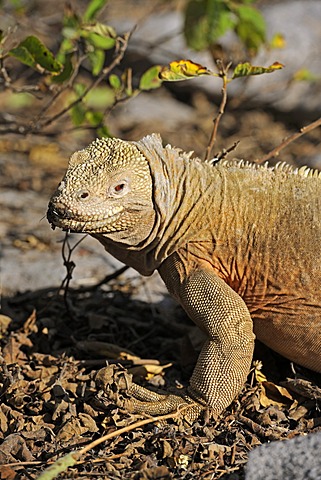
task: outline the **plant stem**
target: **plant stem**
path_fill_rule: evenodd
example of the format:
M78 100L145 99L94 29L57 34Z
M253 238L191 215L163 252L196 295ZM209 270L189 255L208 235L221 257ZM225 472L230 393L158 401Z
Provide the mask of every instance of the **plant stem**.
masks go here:
M321 126L321 116L320 118L306 126L301 128L300 129L299 131L287 137L276 147L264 156L259 159L256 160L256 163L261 164L265 162L270 159L278 156L281 150L282 150L292 142L296 140L305 134L320 126Z

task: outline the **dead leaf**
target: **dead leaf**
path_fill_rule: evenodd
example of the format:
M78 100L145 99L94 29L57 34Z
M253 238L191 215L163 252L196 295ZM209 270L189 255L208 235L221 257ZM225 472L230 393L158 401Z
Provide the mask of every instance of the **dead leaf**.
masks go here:
M281 384L285 386L292 391L306 398L314 400L321 400L321 388L316 385L310 381L303 379L298 378L294 379L288 379Z
M5 335L12 320L9 316L1 314L0 315L0 338L3 338L4 334Z
M289 405L293 403L293 397L286 388L277 385L271 382L265 381L261 384L260 402L263 407L267 407L271 405L277 405L281 406L285 405Z
M31 453L27 447L25 440L18 434L11 434L5 438L0 448L0 464L4 464L19 461L33 461L34 457Z
M26 235L26 236L16 239L13 241L13 245L23 251L33 250L36 249L40 251L45 251L49 249L49 245L44 242L40 239L34 235Z
M128 368L128 372L137 377L143 377L148 380L151 380L154 376L158 375L163 374L165 369L171 367L173 363L169 363L165 365L146 364L142 365Z
M17 478L17 472L10 467L4 466L2 466L1 469L1 480L16 480Z
M16 363L20 364L24 363L27 359L26 353L22 351L21 347L23 346L32 347L32 343L28 337L24 334L20 332L16 333L11 333L8 339L6 344L3 349L3 355L4 361L8 364L12 364Z
M125 360L140 359L134 353L117 345L105 342L95 341L81 341L76 343L77 348L86 352L89 354L93 354L98 355L103 357L118 360L122 360L121 359Z

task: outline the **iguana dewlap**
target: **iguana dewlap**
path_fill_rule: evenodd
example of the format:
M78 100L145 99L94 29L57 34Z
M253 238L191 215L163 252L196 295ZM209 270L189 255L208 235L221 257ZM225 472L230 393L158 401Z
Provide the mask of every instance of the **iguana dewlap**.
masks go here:
M273 168L234 161L221 161L214 165L204 162L170 146L163 147L159 136L151 135L137 142L128 142L117 139L102 139L94 141L89 147L72 155L65 175L49 203L48 220L54 226L75 232L86 232L97 238L112 255L145 276L157 269L171 294L177 299L190 317L205 333L207 337L190 381L188 402L196 401L198 406L191 407L196 415L205 404L218 413L231 403L245 381L250 368L255 335L264 343L289 359L321 373L321 173L305 168L295 169L285 164ZM134 385L131 390L134 410L153 414L170 412L183 402L182 398L174 395L163 396Z

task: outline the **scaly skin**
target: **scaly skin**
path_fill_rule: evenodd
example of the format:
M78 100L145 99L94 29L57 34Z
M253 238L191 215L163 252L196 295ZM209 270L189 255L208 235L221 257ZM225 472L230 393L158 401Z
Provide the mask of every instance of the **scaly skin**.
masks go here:
M158 270L169 291L207 336L191 379L187 395L183 397L157 394L136 385L130 387L131 401L125 403L128 408L153 414L168 413L182 406L188 419L193 421L205 407L218 414L230 404L246 380L252 358L255 334L265 344L291 360L321 373L321 263L320 256L321 234L321 173L304 168L294 171L288 164L273 168L234 161L223 161L214 166L168 146L163 148L159 136L151 135L138 142L125 142L117 139L97 140L86 149L75 153L71 158L65 177L49 203L48 219L52 226L76 232L86 232L98 239L111 254L146 276Z

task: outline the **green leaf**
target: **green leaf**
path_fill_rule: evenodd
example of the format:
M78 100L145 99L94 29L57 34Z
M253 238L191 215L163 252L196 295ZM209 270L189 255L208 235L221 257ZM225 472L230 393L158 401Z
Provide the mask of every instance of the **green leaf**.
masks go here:
M129 97L133 96L134 92L132 84L132 70L130 69L126 69L121 75L121 81L124 86L124 91L127 97Z
M89 110L88 112L87 110L85 117L87 121L90 125L95 127L100 125L102 122L103 118L103 114L104 113L100 112Z
M303 67L295 72L293 79L296 81L304 81L312 83L316 82L320 77L319 77L312 72L307 68L305 68Z
M179 81L201 76L206 75L219 76L212 72L205 67L197 63L193 62L189 60L180 60L178 61L171 62L168 66L162 67L159 76L161 80L170 81Z
M104 50L96 48L95 50L87 54L90 61L92 68L92 73L95 77L96 76L100 73L104 65L105 59L105 54Z
M185 18L184 33L188 46L196 50L201 50L209 47L215 44L222 35L229 29L234 28L236 20L233 16L226 0L189 0L185 13Z
M75 83L73 87L75 93L77 97L79 97L83 95L86 90L86 86L82 83Z
M104 37L95 33L89 33L86 37L88 42L96 48L101 48L99 49L107 50L113 48L115 44L115 39L108 37Z
M109 130L107 126L105 124L97 129L97 133L98 137L101 137L112 138L112 135Z
M73 42L70 39L64 38L60 46L59 51L56 56L57 60L63 64L64 64L66 60L66 56L73 53L74 51L74 46Z
M60 458L42 472L38 478L38 480L52 480L56 478L59 474L66 471L68 467L72 466L76 464L78 460L78 451L73 451L64 456L65 457Z
M41 67L45 70L52 73L57 74L61 72L62 68L62 64L56 60L52 53L37 37L33 36L28 36L15 48L14 48L7 53L17 59L21 62L37 70Z
M5 101L5 105L12 109L18 110L22 109L31 108L33 104L35 99L34 98L31 94L22 92L20 93L16 93L6 92Z
M92 25L83 25L80 31L80 35L84 38L86 38L89 43L95 47L105 49L110 49L115 46L117 34L113 28L98 22Z
M37 67L37 63L36 63L34 58L30 52L24 47L22 46L18 46L8 52L9 54L10 55L16 58L21 62L26 65L31 66L29 67L35 68Z
M114 28L108 25L98 22L96 22L92 24L83 24L82 26L82 30L83 30L94 33L106 38L113 38L114 40L117 38L117 34Z
M273 64L268 67L256 66L251 65L249 62L245 62L247 63L242 63L238 64L234 70L233 74L232 79L236 78L249 76L254 75L258 75L266 73L272 73L283 68L285 66L284 65L278 62L274 62Z
M70 79L71 76L74 70L71 58L72 60L72 54L67 54L64 59L63 68L62 72L58 75L53 77L53 79L52 79L54 83L62 83Z
M115 74L111 74L109 77L109 82L111 86L114 90L120 90L122 86L120 78L116 75Z
M265 21L261 13L256 9L252 7L244 5L242 5L234 9L234 13L238 16L238 21L235 27L235 30L237 34L242 41L246 48L257 52L258 48L265 42L266 38L266 26Z
M65 39L69 40L73 40L77 38L79 36L78 31L78 29L73 27L72 27L67 26L62 29L62 33Z
M108 0L91 0L84 14L83 19L85 21L90 21L94 19L97 15L100 10L105 6Z
M71 118L73 123L75 126L79 126L84 122L86 115L86 110L84 105L80 102L79 102L71 108L70 113Z
M99 110L104 109L113 104L115 96L114 91L110 87L106 86L101 86L93 89L89 91L85 98L86 98L86 103L90 108Z
M286 44L286 40L282 33L276 33L272 38L269 43L270 48L281 49L285 48Z
M162 67L158 65L157 65L148 69L142 76L140 80L139 87L140 90L148 90L155 89L160 87L162 83L162 79L159 76Z

